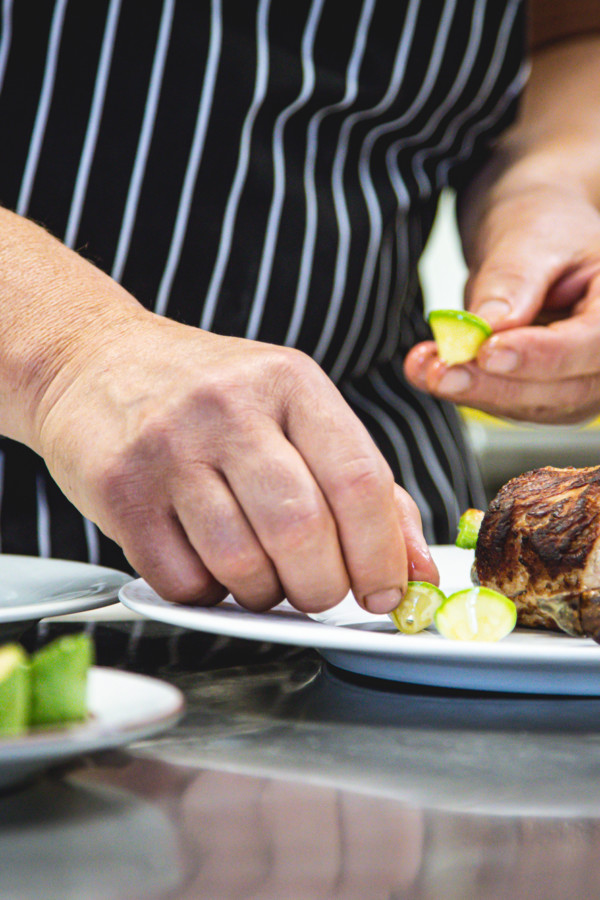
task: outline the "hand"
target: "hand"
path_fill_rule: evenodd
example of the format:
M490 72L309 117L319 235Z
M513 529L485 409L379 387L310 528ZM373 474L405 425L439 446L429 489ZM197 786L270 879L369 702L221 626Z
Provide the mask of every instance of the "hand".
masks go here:
M433 343L416 345L406 359L405 372L414 385L439 397L501 416L541 423L567 423L581 421L600 413L600 215L586 197L574 190L542 185L510 196L493 206L473 240L471 272L466 291L466 306L489 321L496 333L482 345L476 362L450 368L439 360Z
M294 606L307 612L322 610L340 601L351 587L359 603L371 612L384 613L397 606L409 578L437 581L437 573L422 536L416 504L393 483L392 473L363 426L319 367L299 351L214 335L129 307L126 315L89 341L84 335L45 393L36 415L37 447L55 479L74 504L122 547L131 564L161 596L176 602L218 603L229 590L243 606L256 611L269 608L286 596Z

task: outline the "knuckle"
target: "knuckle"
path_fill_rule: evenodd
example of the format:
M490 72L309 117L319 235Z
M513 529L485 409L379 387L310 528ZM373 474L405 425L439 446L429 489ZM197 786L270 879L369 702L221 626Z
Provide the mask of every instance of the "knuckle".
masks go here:
M322 381L325 377L322 369L309 355L295 348L285 347L277 347L271 352L268 370L268 376L276 391L282 387L288 392L292 389L301 389L318 381Z
M249 549L244 550L231 547L219 547L219 567L225 575L228 583L240 587L254 584L260 581L268 565L262 553L257 550Z
M195 386L189 397L189 405L192 410L199 410L206 421L218 421L234 418L241 404L239 398L240 394L239 383L235 383L234 377L226 378L220 370L215 372L207 372L201 384Z
M526 271L515 265L510 265L510 257L506 260L492 258L483 262L479 270L470 278L466 287L466 293L469 303L484 295L503 297L505 295L509 297L517 295L528 280Z
M421 513L418 505L412 496L408 492L398 485L394 483L394 496L397 504L405 513L409 517L419 522L421 521Z
M285 552L294 552L307 543L313 543L322 536L329 526L329 517L325 509L316 500L295 498L286 500L281 503L272 523L272 528L278 548Z
M341 468L334 481L332 490L338 499L342 500L349 495L358 500L369 500L393 492L394 482L393 475L387 463L374 457L368 456L362 456L354 459Z
M114 508L119 508L129 505L132 499L140 496L142 474L128 457L122 454L116 454L101 463L99 471L94 472L94 481L96 490L103 499L105 503Z

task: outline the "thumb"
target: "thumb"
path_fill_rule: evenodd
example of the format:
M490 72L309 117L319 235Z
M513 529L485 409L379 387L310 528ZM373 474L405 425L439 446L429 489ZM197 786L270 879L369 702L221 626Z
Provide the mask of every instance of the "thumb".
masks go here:
M544 305L549 289L559 274L561 266L558 258L549 256L548 248L541 247L533 235L524 234L519 228L489 250L476 270L470 272L465 289L465 307L487 321L495 332L529 324L535 321Z

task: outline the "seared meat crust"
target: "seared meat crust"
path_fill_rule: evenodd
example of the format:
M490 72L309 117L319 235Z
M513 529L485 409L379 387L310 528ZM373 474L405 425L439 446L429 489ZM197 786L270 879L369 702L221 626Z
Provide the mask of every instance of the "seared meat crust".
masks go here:
M477 542L474 568L479 582L511 597L517 605L519 625L565 630L573 634L598 634L600 630L600 466L579 469L546 467L525 473L507 482L492 501L483 519Z

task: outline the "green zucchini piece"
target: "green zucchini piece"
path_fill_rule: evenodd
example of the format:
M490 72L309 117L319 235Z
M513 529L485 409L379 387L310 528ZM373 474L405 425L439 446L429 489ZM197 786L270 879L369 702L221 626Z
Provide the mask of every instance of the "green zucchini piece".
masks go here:
M465 363L475 359L481 345L492 333L492 328L485 320L475 314L464 311L451 309L443 310L434 310L429 314L428 321L433 333L440 359L450 365Z
M400 632L407 634L415 634L427 628L433 623L435 611L446 598L446 596L439 587L427 582L408 582L407 590L398 607L388 614L390 618Z
M505 637L514 629L517 619L516 605L511 599L500 593L486 587L472 587L451 594L435 613L435 625L440 634L446 638L467 641L498 641Z
M470 508L466 510L460 517L458 525L458 531L455 543L458 548L465 549L475 549L479 532L484 515L482 510Z
M81 633L74 635L66 635L53 641L32 655L31 662L31 707L30 724L34 726L66 723L85 719L87 715L87 682L88 670L93 663L94 653L93 643L88 635Z
M28 729L30 705L30 670L28 656L20 645L12 643L0 647L0 736L15 736L23 733Z

